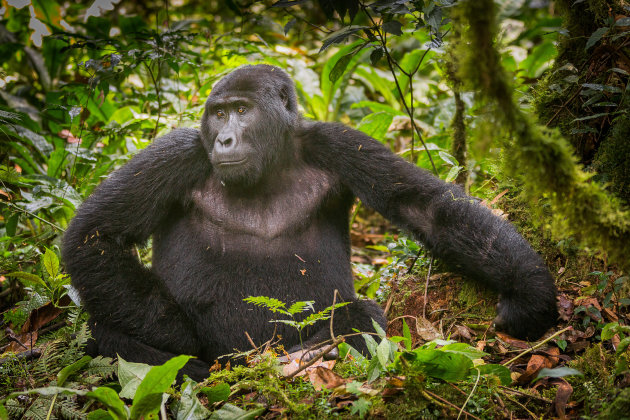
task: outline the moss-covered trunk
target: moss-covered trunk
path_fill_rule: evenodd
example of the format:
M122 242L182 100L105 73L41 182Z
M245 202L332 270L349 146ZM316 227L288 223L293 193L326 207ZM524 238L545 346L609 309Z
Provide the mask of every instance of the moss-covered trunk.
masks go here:
M535 104L541 122L550 127L558 127L574 148L580 162L597 172L597 179L607 183L612 191L630 205L630 117L628 113L630 103L628 91L630 68L630 24L627 17L630 13L622 7L622 0L588 0L580 3L573 0L557 0L556 4L562 16L567 35L561 38L558 47L559 53L554 66L540 86Z

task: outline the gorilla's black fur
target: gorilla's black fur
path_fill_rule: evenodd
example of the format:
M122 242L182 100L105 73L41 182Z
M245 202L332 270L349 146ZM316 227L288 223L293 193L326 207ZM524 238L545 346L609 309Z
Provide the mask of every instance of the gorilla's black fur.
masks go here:
M181 352L199 357L186 365L185 372L198 378L207 373L207 364L220 355L250 348L245 332L258 344L269 339L276 325L287 349L299 343L295 329L270 323L271 313L243 302L244 297L262 295L288 302L314 300L318 309L331 305L335 288L343 300L353 302L335 312L335 334L351 333L352 329L372 330L371 319L385 326L384 314L375 303L356 299L351 273L348 215L355 196L416 237L453 269L500 292L497 326L516 337L535 339L544 333L556 321L555 286L543 262L513 227L470 199L459 189L400 159L372 138L340 124L305 121L299 116L293 83L285 72L269 65L242 66L218 82L208 99L200 130L178 129L159 139L110 176L79 209L66 234L63 247L66 266L90 316L95 352L156 365ZM153 268L146 269L132 253L135 245L144 243L153 234ZM310 343L328 337L327 324L307 333ZM350 344L363 349L362 338L350 338Z

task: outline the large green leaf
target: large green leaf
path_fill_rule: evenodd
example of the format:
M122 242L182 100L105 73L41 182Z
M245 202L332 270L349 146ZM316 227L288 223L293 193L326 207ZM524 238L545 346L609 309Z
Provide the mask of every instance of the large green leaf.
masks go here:
M190 360L191 356L181 355L171 359L162 365L153 367L146 375L136 390L131 411L131 418L136 419L149 416L159 410L162 399L162 395L173 383L180 369Z
M129 411L127 407L114 390L106 387L100 387L92 391L87 393L86 396L97 400L106 406L110 415L117 420L127 420Z

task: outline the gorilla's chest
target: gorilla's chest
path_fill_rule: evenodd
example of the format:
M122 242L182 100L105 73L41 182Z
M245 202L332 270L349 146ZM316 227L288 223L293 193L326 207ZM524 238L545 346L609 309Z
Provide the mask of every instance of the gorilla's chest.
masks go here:
M268 184L244 193L232 191L215 178L211 178L200 188L194 191L192 195L195 208L199 210L202 220L203 228L210 231L231 234L244 234L267 240L294 233L310 225L325 200L331 193L334 181L330 175L320 170L312 168L300 168L281 173Z

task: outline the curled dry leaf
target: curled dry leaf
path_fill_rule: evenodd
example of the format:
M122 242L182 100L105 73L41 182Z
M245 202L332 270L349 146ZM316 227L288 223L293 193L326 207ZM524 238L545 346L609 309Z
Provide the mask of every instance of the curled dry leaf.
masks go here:
M573 315L574 305L571 299L567 298L567 296L563 293L558 295L558 304L559 318L565 321L569 321Z
M497 337L509 346L514 347L521 349L529 349L531 346L526 342L522 340L517 339L511 336L501 332L496 332Z
M551 382L558 385L556 394L553 405L557 415L561 419L566 419L566 407L570 397L571 397L573 390L572 386L565 380L561 378L556 378Z
M535 378L539 371L544 368L553 368L554 364L551 359L541 355L533 355L530 359L527 366L526 371L519 377L518 382L521 384L525 384L531 382L532 379Z
M322 366L318 366L312 369L308 368L308 376L310 381L315 389L319 391L325 387L327 389L333 389L343 385L349 381L337 374L331 370Z
M428 319L421 317L416 317L416 331L422 340L427 341L433 341L431 340L442 338L442 336L439 332Z

